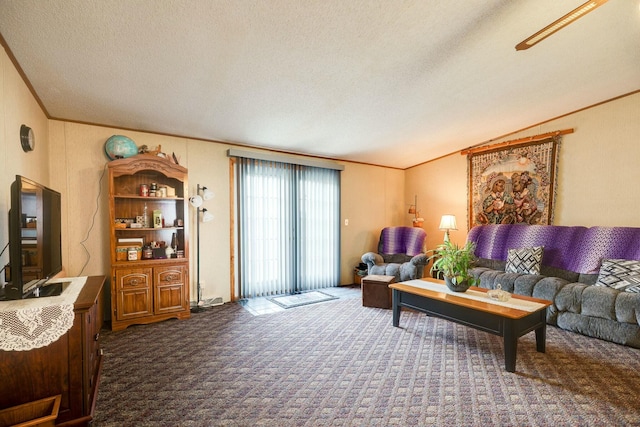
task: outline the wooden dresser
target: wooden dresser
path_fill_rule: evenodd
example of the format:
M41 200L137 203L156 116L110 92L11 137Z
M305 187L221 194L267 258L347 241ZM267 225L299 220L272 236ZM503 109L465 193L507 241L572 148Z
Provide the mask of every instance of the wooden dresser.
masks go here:
M103 322L103 304L102 291L105 280L105 276L92 276L87 279L74 305L75 316L72 328L58 340L47 346L27 351L0 351L0 409L6 408L60 394L62 397L56 425L88 425L92 419L95 406L102 363L102 355L100 347L100 333Z

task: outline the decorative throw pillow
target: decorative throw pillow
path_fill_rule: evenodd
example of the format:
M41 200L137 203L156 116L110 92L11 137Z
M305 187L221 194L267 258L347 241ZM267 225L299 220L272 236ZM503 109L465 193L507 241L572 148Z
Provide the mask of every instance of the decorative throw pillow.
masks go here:
M517 249L509 249L507 263L506 262L505 272L509 272L527 274L540 274L541 264L544 246L538 246L536 247Z
M634 260L612 259L603 260L600 270L598 278L594 285L610 287L619 290L623 290L629 292L640 293L640 261Z

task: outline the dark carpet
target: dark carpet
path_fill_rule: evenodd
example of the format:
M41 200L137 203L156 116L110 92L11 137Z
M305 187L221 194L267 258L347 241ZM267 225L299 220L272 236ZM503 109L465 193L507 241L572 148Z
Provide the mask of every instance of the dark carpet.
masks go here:
M211 308L184 321L173 320L104 334L103 345L105 355L94 426L538 426L640 426L640 350L574 334L551 326L547 328L547 353L536 353L534 333L519 339L516 373L505 372L502 338L416 312L402 312L400 329L391 326L391 310L362 307L359 299L342 299L255 317L235 303Z

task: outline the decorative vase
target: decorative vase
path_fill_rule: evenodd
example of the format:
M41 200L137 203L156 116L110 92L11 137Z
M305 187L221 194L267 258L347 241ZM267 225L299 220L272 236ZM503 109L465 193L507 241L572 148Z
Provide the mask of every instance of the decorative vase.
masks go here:
M168 259L173 257L174 251L171 247L172 246L166 246L165 251L166 258Z
M455 292L465 292L469 289L470 285L469 281L464 281L460 283L454 284L451 279L450 277L446 276L444 277L446 286L452 291Z

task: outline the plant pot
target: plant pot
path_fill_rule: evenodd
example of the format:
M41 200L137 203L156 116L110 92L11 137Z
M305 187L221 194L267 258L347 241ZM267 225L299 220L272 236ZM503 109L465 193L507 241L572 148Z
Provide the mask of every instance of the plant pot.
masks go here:
M446 286L452 291L455 292L465 292L469 289L470 285L469 281L464 281L460 283L456 284L453 283L450 277L446 276L444 278Z

